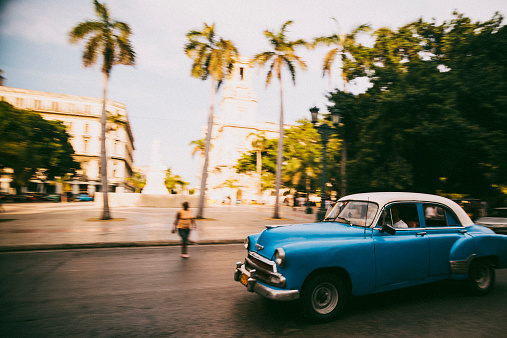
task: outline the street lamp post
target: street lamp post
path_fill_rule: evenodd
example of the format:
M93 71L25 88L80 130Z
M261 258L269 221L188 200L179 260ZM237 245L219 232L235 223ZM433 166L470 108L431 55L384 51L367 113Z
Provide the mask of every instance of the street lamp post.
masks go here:
M327 145L329 138L333 132L335 132L337 126L338 126L340 118L340 111L337 109L332 109L331 112L332 121L334 128L325 123L321 123L320 125L317 125L319 108L315 107L310 108L311 118L312 123L317 131L321 136L322 144L322 158L323 168L322 166L321 204L317 216L317 221L320 221L324 219L326 212L326 208L325 204L326 198L326 186L327 180L326 176L327 166Z

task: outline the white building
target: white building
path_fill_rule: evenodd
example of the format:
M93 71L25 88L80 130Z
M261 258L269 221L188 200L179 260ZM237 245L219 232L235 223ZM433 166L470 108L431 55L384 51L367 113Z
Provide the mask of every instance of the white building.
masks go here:
M257 122L257 96L252 84L254 73L248 59L241 58L235 63L235 67L230 77L225 82L219 109L215 116L212 131L211 147L209 157L209 161L207 185L207 197L211 202L219 203L239 200L246 202L259 201L263 203L274 203L274 197L271 190L263 192L262 196L259 196L259 186L260 178L256 173L248 174L237 174L235 167L238 160L244 153L252 150L252 141L256 139L259 134L268 139L277 139L279 135L279 125L272 122ZM207 127L203 127L203 134L207 132Z
M102 110L102 99L52 93L0 86L0 99L12 104L15 108L32 110L40 113L44 119L61 121L67 126L67 131L71 136L70 140L75 152L74 159L81 164L81 169L71 180L72 193L87 192L92 195L96 191L100 191L100 118ZM111 190L125 187L125 179L132 176L134 142L125 105L108 99L106 105L106 110L115 116L120 116L121 124L110 124L106 139L106 149L108 157L108 181ZM36 180L38 192L52 192L53 182L44 182L40 180ZM1 190L5 192L9 190L9 180L3 176ZM60 193L61 186L56 185L56 192Z

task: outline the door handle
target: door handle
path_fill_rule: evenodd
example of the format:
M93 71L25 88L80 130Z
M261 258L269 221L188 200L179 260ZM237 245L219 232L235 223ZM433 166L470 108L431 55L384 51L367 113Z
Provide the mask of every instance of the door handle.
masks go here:
M423 236L427 234L426 232L419 232L415 234L418 236Z

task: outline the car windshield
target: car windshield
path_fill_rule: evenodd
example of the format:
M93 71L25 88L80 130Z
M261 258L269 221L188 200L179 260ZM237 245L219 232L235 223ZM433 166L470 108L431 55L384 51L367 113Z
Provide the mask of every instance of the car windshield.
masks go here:
M339 201L327 214L324 221L333 221L358 226L370 226L378 210L378 205L375 203L364 201Z

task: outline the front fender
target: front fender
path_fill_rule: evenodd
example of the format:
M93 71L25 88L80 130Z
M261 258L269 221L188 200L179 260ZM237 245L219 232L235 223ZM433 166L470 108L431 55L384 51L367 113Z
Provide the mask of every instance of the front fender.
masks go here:
M351 239L339 241L325 240L312 241L293 243L282 246L285 252L286 259L283 267L278 267L278 271L286 277L287 281L287 288L301 290L304 282L309 275L316 270L327 269L343 269L350 277L353 295L360 295L374 292L375 280L375 268L374 249L371 238L361 238L359 239Z

